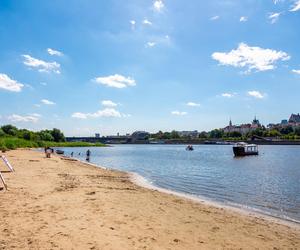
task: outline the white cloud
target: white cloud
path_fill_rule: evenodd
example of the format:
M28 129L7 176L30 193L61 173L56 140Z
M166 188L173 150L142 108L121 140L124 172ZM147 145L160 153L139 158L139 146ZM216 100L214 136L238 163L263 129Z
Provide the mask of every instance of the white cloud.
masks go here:
M263 99L265 96L266 95L261 93L261 92L253 90L254 91L248 91L248 95L255 98L259 99Z
M22 84L12 79L7 75L2 73L0 73L0 89L3 89L14 92L20 92L24 86L24 84Z
M213 53L212 56L213 59L218 61L222 65L237 67L243 68L247 68L246 72L250 73L252 70L263 71L271 70L275 68L275 63L280 60L285 61L290 59L290 56L286 53L282 51L278 51L269 49L265 49L258 47L251 47L244 43L240 43L238 48L227 53L217 52Z
M240 18L240 22L244 22L248 21L248 17L245 16L241 16Z
M72 114L73 119L74 118L81 119L93 118L106 117L114 117L119 118L124 117L128 117L131 115L123 114L122 114L117 110L113 108L107 108L98 111L94 113L83 113L77 112Z
M214 21L219 19L221 17L218 16L214 16L209 19L212 21Z
M47 83L45 82L40 82L40 85L45 86L47 86Z
M60 64L56 62L48 62L38 59L34 58L29 55L23 55L23 56L25 59L24 64L29 67L38 69L39 72L49 72L47 73L53 72L59 74L60 74Z
M74 112L76 113L73 113L71 117L73 118L82 119L87 119L88 115L87 117L87 114L82 113L78 112Z
M135 28L136 22L135 20L130 20L131 27L134 31Z
M144 19L143 22L143 24L148 25L152 25L152 21L151 23L148 19Z
M12 115L8 117L8 121L9 120L13 122L30 122L35 123L39 121L40 115L38 114L34 114L22 116L23 115L12 114Z
M281 14L282 13L271 13L268 17L268 18L272 24L276 23L278 21Z
M192 107L197 107L202 106L198 103L193 102L189 102L185 105Z
M154 10L158 11L158 12L162 11L163 7L164 9L164 4L162 0L155 0L153 4Z
M50 55L63 56L63 53L59 51L49 48L48 47L47 51Z
M53 102L46 99L42 99L41 102L46 105L54 105L57 104Z
M129 77L121 76L123 75L114 74L116 75L113 75L105 77L98 77L94 79L94 81L100 84L105 85L109 87L120 88L125 88L131 86L135 86L136 84L135 80Z
M296 0L293 7L291 7L293 8L289 10L292 12L295 12L300 10L300 0Z
M296 74L300 74L300 70L292 70L292 72Z
M173 115L182 116L187 115L187 112L176 111L172 111L171 114Z
M151 47L149 48L156 46L156 43L154 42L147 42L146 45L146 47Z
M227 98L232 98L237 94L235 93L222 93L221 96Z
M41 115L36 113L33 113L29 115L36 117L41 117Z
M103 106L108 107L115 107L119 104L112 102L114 101L108 100L104 100L101 102Z

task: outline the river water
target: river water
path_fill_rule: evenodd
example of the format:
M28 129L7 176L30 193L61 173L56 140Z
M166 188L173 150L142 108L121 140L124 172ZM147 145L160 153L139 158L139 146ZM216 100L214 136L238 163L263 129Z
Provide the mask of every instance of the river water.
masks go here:
M186 151L184 145L116 145L111 147L90 148L91 154L90 162L109 168L137 173L143 177L152 184L158 187L190 195L231 206L246 208L251 210L300 223L300 146L259 146L259 156L253 156L234 158L232 151L232 146L224 145L204 145L194 146L195 151ZM74 151L74 157L85 161L85 152L88 148L63 148L67 157Z

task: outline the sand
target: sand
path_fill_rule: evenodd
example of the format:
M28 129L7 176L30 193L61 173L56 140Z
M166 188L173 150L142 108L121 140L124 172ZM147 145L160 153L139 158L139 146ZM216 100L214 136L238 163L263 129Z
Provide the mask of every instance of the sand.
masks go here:
M50 159L46 159L44 154L28 150L7 151L6 155L16 170L14 173L5 172L4 164L0 163L0 167L8 185L8 191L0 191L0 249L153 249L258 249L300 249L300 230L298 226L290 226L253 216L246 216L238 212L199 203L186 199L137 186L129 180L129 176L125 173L93 167L77 161L66 160L56 156Z

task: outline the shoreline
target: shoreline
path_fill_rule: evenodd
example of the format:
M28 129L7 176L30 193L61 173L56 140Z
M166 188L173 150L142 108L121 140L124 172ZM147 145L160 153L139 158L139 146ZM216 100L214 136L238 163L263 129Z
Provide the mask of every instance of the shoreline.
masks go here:
M130 175L130 180L135 184L147 189L154 190L164 193L174 195L184 199L190 200L197 203L204 205L212 206L218 208L223 208L235 212L239 213L245 216L256 217L276 223L297 228L295 229L300 229L300 221L295 220L291 218L287 218L285 219L275 215L269 214L261 210L255 211L255 208L249 207L244 206L236 203L236 206L216 201L210 200L206 198L195 195L184 193L179 192L164 188L159 187L152 184L147 179L140 175L134 172L124 172ZM105 168L108 169L110 168Z
M300 245L300 229L291 226L277 223L255 215L250 216L228 209L201 202L143 187L132 181L132 174L121 171L101 168L97 165L80 161L72 158L64 158L54 155L51 159L46 159L43 153L30 150L13 150L5 154L16 170L14 173L3 173L9 187L8 191L0 192L0 249L72 249L188 249L192 250L205 249L272 249L276 247L280 249L297 249ZM1 163L0 170L5 170Z
M84 164L110 171L118 171L122 172L130 177L130 181L139 186L147 189L152 190L158 191L166 194L170 194L185 199L204 205L212 206L218 208L222 208L227 209L231 211L239 213L245 216L257 217L276 223L293 227L300 230L300 222L294 219L289 217L285 218L280 217L259 209L254 208L239 204L228 204L217 201L214 201L202 196L199 196L186 193L183 193L169 189L160 187L153 184L147 179L141 175L135 172L124 171L109 167L100 165L75 158L67 157L69 156L63 156L66 158L74 159Z

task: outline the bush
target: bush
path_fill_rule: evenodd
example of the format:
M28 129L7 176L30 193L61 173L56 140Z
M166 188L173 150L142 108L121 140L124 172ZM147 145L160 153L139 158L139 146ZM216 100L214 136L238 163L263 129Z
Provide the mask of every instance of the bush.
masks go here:
M0 128L0 137L4 137L5 135L4 131Z
M13 136L16 136L17 134L18 129L14 126L10 125L5 125L0 128L4 131L5 134Z

